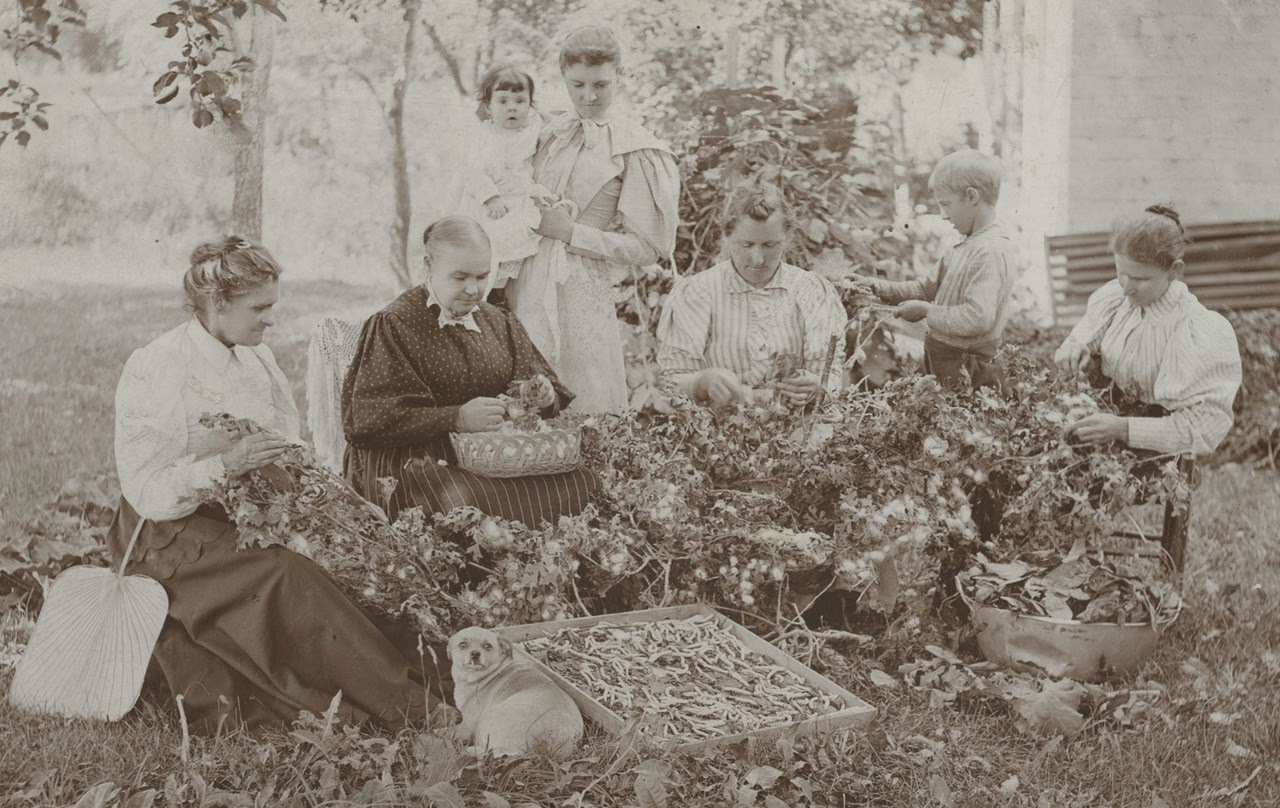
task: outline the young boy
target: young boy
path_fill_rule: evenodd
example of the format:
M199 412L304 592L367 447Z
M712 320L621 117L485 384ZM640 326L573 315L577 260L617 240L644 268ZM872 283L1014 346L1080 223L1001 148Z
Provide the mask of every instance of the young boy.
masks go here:
M1015 279L1015 244L1011 232L996 217L995 208L1002 178L999 160L969 148L946 155L935 168L928 184L944 216L965 238L940 259L935 276L919 281L891 282L879 279L865 279L878 296L890 303L899 303L897 315L910 322L925 320L928 328L924 348L925 372L933 374L943 385L955 385L963 379L962 370L967 370L973 387L1001 384L1003 374L995 358L1009 313L1009 298Z

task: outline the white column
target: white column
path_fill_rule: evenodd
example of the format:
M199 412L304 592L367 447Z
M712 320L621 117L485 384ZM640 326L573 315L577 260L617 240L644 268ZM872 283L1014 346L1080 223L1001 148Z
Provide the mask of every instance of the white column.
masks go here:
M1024 279L1035 293L1046 319L1052 316L1052 296L1044 250L1044 237L1068 232L1070 221L1068 205L1069 195L1073 17L1074 0L1026 0L1024 10L1023 63L1023 124L1021 182L1021 204L1016 212L1023 236L1022 248L1030 265Z

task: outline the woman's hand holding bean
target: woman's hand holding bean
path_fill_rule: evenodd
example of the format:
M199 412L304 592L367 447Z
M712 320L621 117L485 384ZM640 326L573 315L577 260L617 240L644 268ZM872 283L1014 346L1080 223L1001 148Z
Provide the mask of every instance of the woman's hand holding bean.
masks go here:
M230 449L221 454L223 465L229 478L239 477L251 471L270 465L280 458L290 445L278 436L268 432L262 432L244 436Z
M476 397L464 404L459 409L457 419L457 428L459 432L477 432L496 431L501 427L507 406L498 398L484 397Z
M1089 347L1072 341L1068 341L1063 344L1055 354L1054 360L1058 367L1065 372L1080 372L1088 362L1090 355Z
M803 404L816 397L821 391L821 381L817 373L810 371L800 371L791 377L778 381L776 385L778 391L789 401L794 404Z
M735 374L725 368L709 368L700 372L694 383L693 391L695 400L706 401L718 406L745 400L746 394Z
M1123 417L1107 413L1095 413L1066 425L1065 432L1069 439L1082 443L1097 443L1115 440L1127 443L1129 436L1128 419Z

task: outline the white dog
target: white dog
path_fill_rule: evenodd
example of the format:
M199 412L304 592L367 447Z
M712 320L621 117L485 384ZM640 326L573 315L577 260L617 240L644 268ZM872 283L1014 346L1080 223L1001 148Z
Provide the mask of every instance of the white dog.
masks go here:
M574 701L541 671L529 663L514 660L512 643L483 627L469 627L456 633L449 641L448 650L452 665L455 704L463 716L459 731L475 745L498 755L520 755L535 746L544 745L550 753L562 756L570 754L581 738L584 728L582 716Z

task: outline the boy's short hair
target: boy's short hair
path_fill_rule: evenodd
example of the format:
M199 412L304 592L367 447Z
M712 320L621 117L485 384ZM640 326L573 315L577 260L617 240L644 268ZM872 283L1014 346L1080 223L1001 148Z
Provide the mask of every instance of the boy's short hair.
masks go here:
M929 180L930 190L946 189L961 196L970 187L977 190L982 201L992 205L996 204L1000 191L1002 168L998 159L973 149L963 149L949 154L942 158L934 168Z

